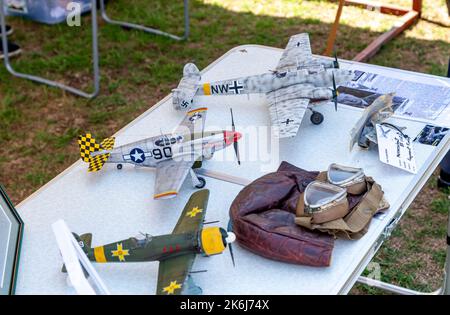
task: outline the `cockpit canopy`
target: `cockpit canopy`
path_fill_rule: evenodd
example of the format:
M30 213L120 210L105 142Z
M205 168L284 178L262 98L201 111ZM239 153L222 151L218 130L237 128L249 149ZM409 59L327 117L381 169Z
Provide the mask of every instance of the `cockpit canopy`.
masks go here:
M160 147L172 145L182 140L183 139L182 136L177 136L175 137L163 137L155 141L155 145Z
M140 248L145 247L151 242L153 237L149 234L139 233L138 235L130 239L133 244L134 244L134 248Z

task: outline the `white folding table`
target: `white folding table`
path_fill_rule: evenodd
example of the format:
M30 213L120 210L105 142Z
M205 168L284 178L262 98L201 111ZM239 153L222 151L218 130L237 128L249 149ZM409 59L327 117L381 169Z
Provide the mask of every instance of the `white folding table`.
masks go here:
M337 113L330 104L322 105L317 109L325 115L325 122L318 126L311 124L307 114L296 138L282 139L279 147L280 159L270 164L262 143L249 143L245 137L256 130L262 133L269 124L269 116L264 95L201 97L197 105L209 107L206 122L206 129L231 129L229 107L233 108L237 131L244 132L240 143L242 166L233 161L234 150L230 147L223 152L231 158L223 162L220 154L205 162L203 173L217 178L207 177L207 187L211 192L206 221L220 220L220 225L226 228L230 204L245 184L278 167L278 162L284 160L307 170L325 170L332 162L364 168L365 172L381 184L391 206L385 215L374 219L367 234L358 241L336 240L330 267L319 268L284 263L260 257L235 244L234 249L236 264L234 269L228 253L211 257L197 257L193 270L208 270L208 272L193 274L194 281L203 289L204 294L345 294L350 290L383 242L450 148L450 134L436 147L416 143L415 148L419 172L414 175L381 163L377 151L348 150L349 131L361 114L361 109L340 105ZM120 171L112 164L107 164L99 173L89 174L85 163L78 161L16 207L25 222L24 237L18 275L17 294L73 294L73 289L67 287L65 277L61 272L62 261L50 224L62 218L75 233L93 232L93 246L134 236L141 232L157 235L170 233L193 190L188 179L176 199L152 200L155 175L153 170L126 166ZM280 49L254 45L247 45L234 48L205 69L202 74L202 81L217 80L261 73L274 69L282 53ZM99 264L95 266L110 292L124 294L154 294L157 280L158 262L129 264ZM183 118L184 114L173 109L170 94L116 134L116 144L120 145L146 137L171 132ZM372 72L440 85L449 83L449 79L359 63L358 66ZM427 122L394 116L393 122L406 127L405 133L412 137L416 136ZM446 109L433 124L449 126L450 109ZM342 61L342 68L352 67L355 63Z

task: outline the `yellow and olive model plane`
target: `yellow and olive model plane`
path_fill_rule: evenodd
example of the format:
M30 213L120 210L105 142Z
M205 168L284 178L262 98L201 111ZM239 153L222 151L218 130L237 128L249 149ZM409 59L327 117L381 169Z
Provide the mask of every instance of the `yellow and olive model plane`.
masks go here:
M78 242L90 261L101 263L124 263L160 261L157 288L157 294L161 295L184 294L202 294L201 288L195 285L190 275L195 258L199 254L206 256L220 254L229 246L232 261L234 266L234 259L231 244L235 239L235 234L218 227L204 227L204 221L210 190L204 189L194 193L190 198L183 211L172 233L167 235L153 236L147 234L96 247L91 248L92 234L74 235Z

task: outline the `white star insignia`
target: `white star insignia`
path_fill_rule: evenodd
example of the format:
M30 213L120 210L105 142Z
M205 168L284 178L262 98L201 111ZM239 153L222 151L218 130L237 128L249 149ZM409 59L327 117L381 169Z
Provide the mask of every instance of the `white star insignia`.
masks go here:
M138 151L135 151L135 153L131 155L134 159L137 162L143 160L142 157L143 153L139 153Z

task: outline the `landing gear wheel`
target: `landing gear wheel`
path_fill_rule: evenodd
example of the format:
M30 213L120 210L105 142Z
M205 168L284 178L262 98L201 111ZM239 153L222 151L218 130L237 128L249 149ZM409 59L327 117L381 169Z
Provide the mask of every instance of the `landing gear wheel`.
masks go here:
M117 164L117 169L120 170L122 169L123 165L121 164Z
M202 177L198 177L198 179L200 182L200 184L195 186L195 188L200 189L204 188L206 184L206 180Z
M310 118L311 122L315 125L319 125L323 122L324 118L323 114L314 111L311 116Z

